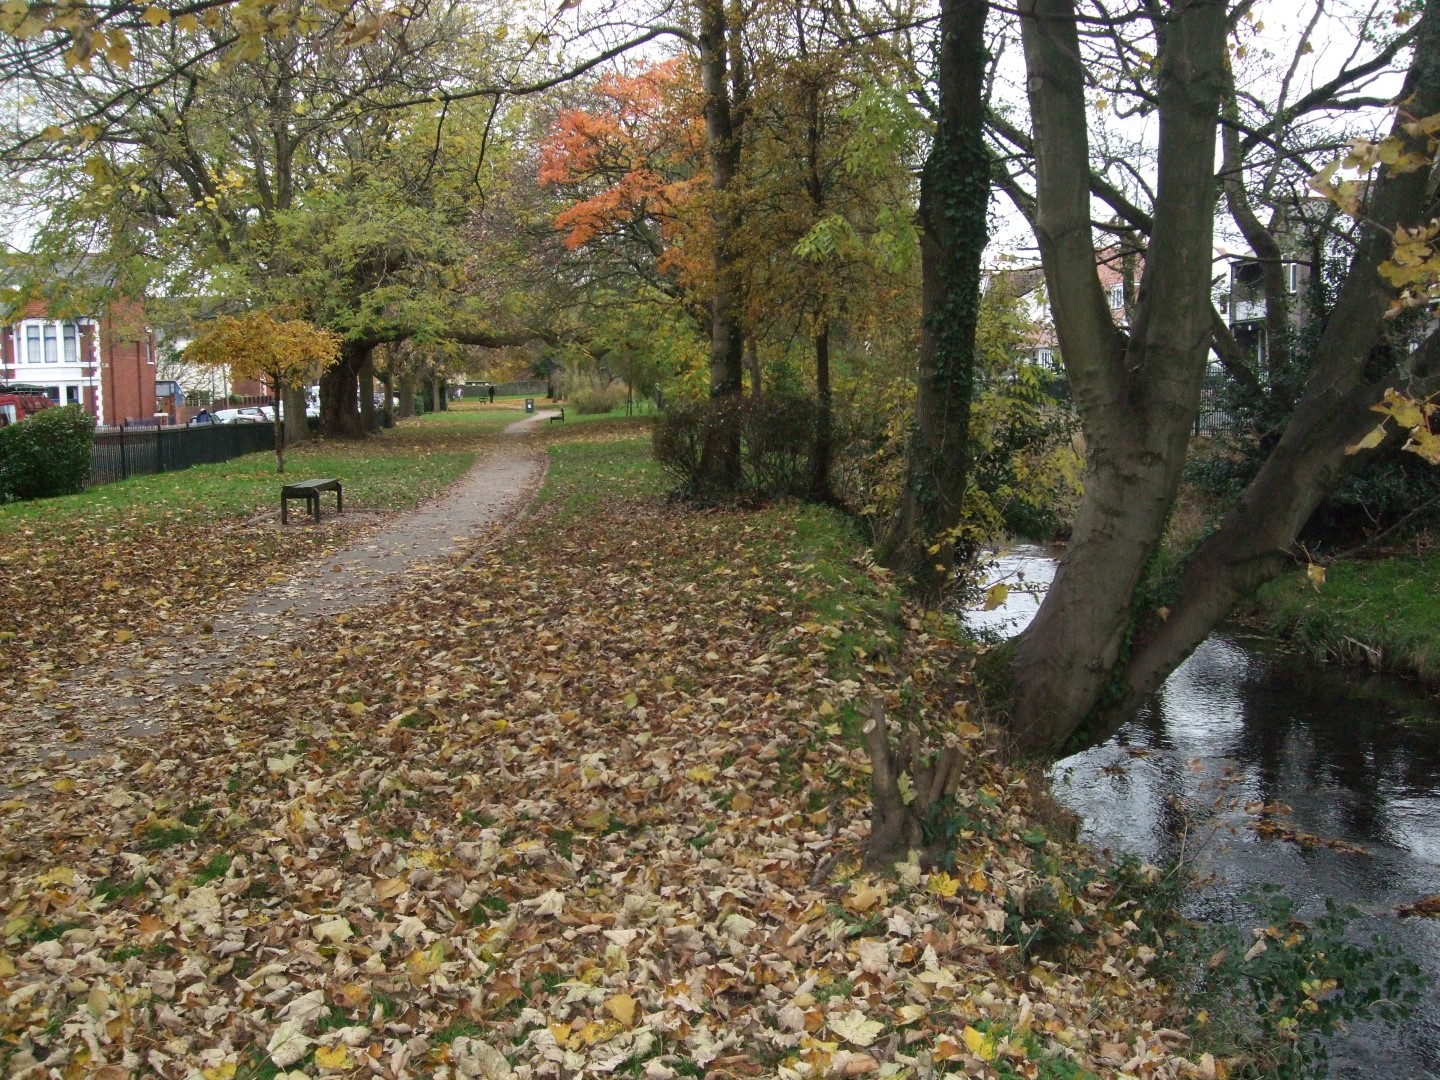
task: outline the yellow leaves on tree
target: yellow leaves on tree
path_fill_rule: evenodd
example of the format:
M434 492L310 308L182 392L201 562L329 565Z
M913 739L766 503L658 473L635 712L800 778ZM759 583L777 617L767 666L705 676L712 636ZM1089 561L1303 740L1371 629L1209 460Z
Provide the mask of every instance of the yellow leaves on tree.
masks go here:
M257 379L269 384L277 401L282 399L284 388L309 382L338 359L342 337L338 333L320 328L302 320L278 320L267 311L255 311L237 317L223 315L203 327L201 334L184 349L186 360L207 367L228 366L234 376L244 379ZM283 434L277 409L276 424L277 471L283 472Z
M315 377L338 358L341 335L300 320L277 321L269 312L259 311L236 317L222 316L204 326L200 335L184 349L187 360L208 367L228 366L237 377L266 380L277 390Z
M1353 454L1379 446L1387 436L1387 423L1393 419L1401 430L1408 431L1409 437L1403 449L1416 453L1431 464L1440 464L1440 437L1431 430L1431 419L1439 406L1433 397L1418 401L1392 388L1386 391L1384 399L1370 408L1386 418L1358 442L1346 448L1346 454Z
M1440 113L1399 121L1395 134L1377 141L1355 140L1345 158L1333 161L1310 179L1310 186L1351 217L1363 221L1365 201L1372 187L1373 173L1382 168L1392 176L1430 168L1440 150ZM1391 257L1379 266L1381 276L1398 291L1388 313L1393 316L1412 307L1425 306L1440 297L1440 219L1412 226L1396 225L1391 234L1393 246Z

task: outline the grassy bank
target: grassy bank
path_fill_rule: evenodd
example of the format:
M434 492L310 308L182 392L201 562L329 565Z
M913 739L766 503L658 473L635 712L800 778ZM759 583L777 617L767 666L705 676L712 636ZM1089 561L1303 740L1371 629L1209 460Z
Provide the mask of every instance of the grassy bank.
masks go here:
M858 701L877 693L890 709L952 714L951 642L906 609L842 518L827 509L782 505L752 512L694 511L668 502L644 440L599 428L600 439L556 438L544 498L492 556L431 574L383 605L317 624L301 645L227 677L217 693L156 701L166 736L56 768L10 801L0 829L0 990L13 1005L0 1016L0 1054L7 1069L206 1070L235 1078L369 1074L379 1060L401 1075L835 1076L1172 1077L1215 1074L1166 1024L1146 874L1100 868L1038 825L1039 795L1027 778L1004 767L978 724L959 725L967 777L955 799L953 864L873 879L857 870L867 825L869 766L845 720ZM214 552L232 565L247 557L238 545Z
M1317 590L1302 570L1291 571L1267 585L1257 597L1254 617L1269 629L1324 658L1363 664L1440 684L1440 579L1440 551L1426 554L1340 563L1327 567L1325 581Z

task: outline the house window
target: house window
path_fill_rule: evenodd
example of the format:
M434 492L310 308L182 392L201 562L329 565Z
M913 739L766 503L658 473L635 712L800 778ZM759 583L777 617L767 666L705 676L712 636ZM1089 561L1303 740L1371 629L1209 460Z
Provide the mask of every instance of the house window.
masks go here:
M44 362L48 364L59 363L59 324L51 322L42 324L43 342L43 354Z
M1118 282L1109 286L1109 305L1112 310L1118 310L1124 308L1124 288L1123 283Z
M1286 266L1288 292L1293 295L1299 291L1300 277L1299 272L1300 268L1300 264L1296 263L1291 263Z
M41 354L41 324L37 322L28 322L24 324L25 347L23 363L39 363Z
M68 364L74 364L79 362L79 328L78 323L72 321L60 324L62 336L64 362Z
M1038 363L1050 367L1054 367L1054 355L1051 349L1042 347L1037 350L1036 356Z

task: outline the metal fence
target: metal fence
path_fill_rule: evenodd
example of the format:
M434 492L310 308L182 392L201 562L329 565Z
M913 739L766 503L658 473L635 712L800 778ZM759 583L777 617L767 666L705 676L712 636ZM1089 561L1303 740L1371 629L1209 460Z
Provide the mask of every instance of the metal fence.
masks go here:
M1220 381L1207 377L1206 382L1202 389L1199 410L1196 417L1195 428L1195 435L1214 435L1238 431L1243 425L1239 418L1231 413L1222 394Z
M274 430L272 424L210 424L180 427L128 427L96 431L92 452L91 485L115 482L134 476L182 470L198 464L220 463L243 455L274 448Z

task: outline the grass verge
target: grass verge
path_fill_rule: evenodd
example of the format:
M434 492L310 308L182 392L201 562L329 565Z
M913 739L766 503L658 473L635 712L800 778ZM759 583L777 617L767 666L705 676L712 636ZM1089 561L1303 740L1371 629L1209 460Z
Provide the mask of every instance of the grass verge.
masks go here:
M1272 630L1324 658L1362 664L1423 679L1432 683L1440 682L1440 608L1434 601L1440 581L1440 553L1336 564L1327 568L1325 582L1316 590L1302 570L1286 573L1263 588L1256 598L1257 617Z

